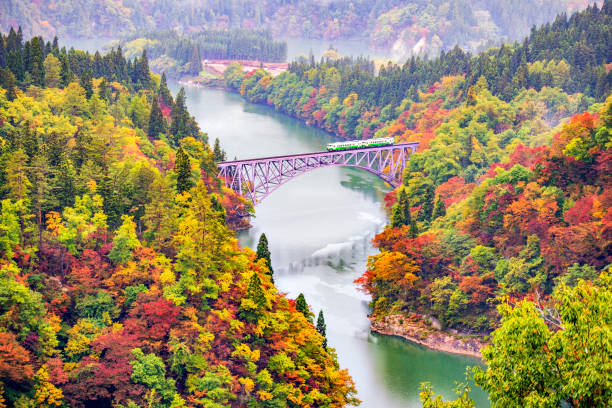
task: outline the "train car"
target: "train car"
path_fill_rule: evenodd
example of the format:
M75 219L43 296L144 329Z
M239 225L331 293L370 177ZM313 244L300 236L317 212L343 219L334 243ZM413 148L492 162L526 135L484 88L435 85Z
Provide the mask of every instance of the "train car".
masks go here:
M394 137L388 137L386 138L382 138L362 140L356 140L341 142L327 144L327 151L333 151L364 148L372 147L394 145Z

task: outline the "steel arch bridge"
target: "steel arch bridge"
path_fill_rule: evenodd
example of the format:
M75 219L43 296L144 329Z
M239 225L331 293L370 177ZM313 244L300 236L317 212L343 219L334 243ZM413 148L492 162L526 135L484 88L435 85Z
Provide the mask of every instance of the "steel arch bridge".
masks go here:
M218 176L224 180L227 187L241 194L255 205L260 202L283 184L300 175L322 167L339 166L358 167L376 175L393 186L401 184L403 171L412 153L416 152L419 143L404 143L393 145L311 153L261 158L256 159L218 162L219 171Z

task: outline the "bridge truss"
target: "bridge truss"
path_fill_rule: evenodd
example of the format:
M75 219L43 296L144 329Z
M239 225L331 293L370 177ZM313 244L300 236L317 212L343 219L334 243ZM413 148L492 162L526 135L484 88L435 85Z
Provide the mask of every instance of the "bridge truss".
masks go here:
M393 186L401 184L403 171L412 153L416 151L419 143L405 143L392 145L328 152L323 152L282 156L245 160L218 162L219 175L225 182L226 186L239 193L256 205L260 202L283 184L300 175L319 168L333 166L344 166L361 168L376 175Z

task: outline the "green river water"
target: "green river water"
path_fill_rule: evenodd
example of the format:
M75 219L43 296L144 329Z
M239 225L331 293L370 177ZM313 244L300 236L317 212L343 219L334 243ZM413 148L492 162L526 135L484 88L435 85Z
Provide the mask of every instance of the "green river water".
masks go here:
M369 297L358 291L353 281L363 273L368 256L377 252L369 242L384 226L387 220L381 202L389 187L373 175L362 170L336 167L316 170L301 176L284 185L257 206L252 229L240 234L242 244L253 248L260 233L265 232L270 243L276 286L293 299L302 291L316 315L322 308L326 318L329 345L336 349L341 366L348 369L355 382L363 407L377 407L394 408L419 406L419 384L426 381L432 384L435 391L447 398L452 397L456 381L464 380L466 367L480 363L477 359L432 351L401 339L371 334L367 318ZM219 138L230 160L298 153L321 151L332 137L324 132L307 126L296 120L278 113L269 107L247 103L238 95L219 90L200 88L186 88L188 108L211 139ZM489 407L486 394L478 388L471 392L479 407ZM172 91L176 94L179 85L171 82Z

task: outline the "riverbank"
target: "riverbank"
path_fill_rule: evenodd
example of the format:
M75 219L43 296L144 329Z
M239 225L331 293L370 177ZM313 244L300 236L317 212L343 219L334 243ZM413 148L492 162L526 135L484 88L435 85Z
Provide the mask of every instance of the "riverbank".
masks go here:
M400 337L414 343L422 345L433 350L456 354L482 358L480 350L488 344L478 337L457 335L441 331L430 327L426 327L422 324L409 322L405 316L399 314L379 317L370 316L370 325L373 332L385 335Z

